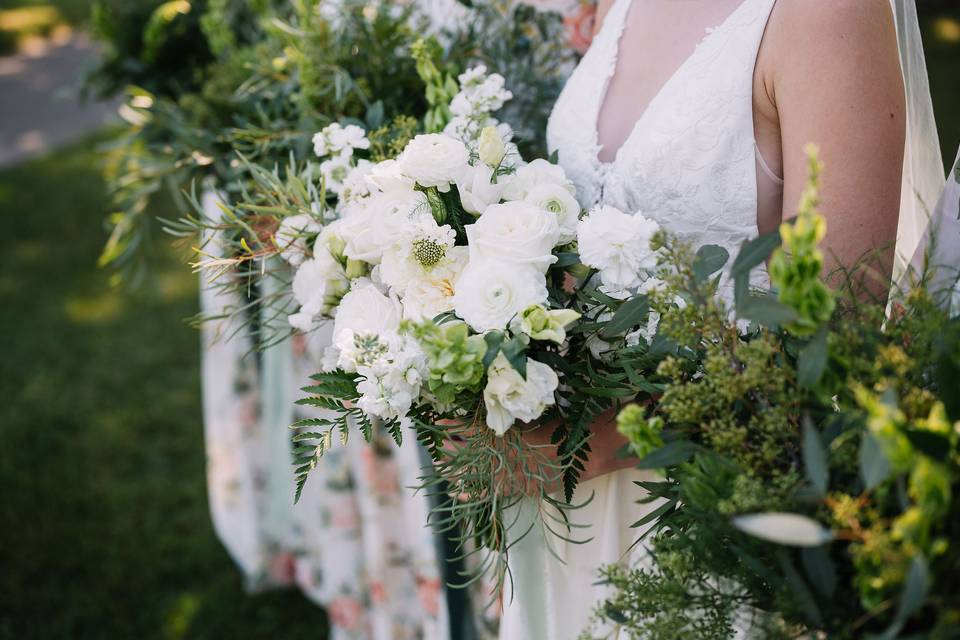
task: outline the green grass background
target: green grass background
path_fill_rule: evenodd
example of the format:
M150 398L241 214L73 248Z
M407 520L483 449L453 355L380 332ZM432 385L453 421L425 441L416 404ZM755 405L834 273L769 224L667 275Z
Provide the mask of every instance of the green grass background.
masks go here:
M0 640L285 638L318 640L326 636L323 612L294 591L249 597L242 589L241 576L214 535L206 503L199 378L199 336L182 320L197 310L196 280L171 251L159 262L155 285L133 294L110 290L106 273L94 267L104 239L102 222L107 205L93 140L0 174L0 215L9 240L0 254L0 545Z

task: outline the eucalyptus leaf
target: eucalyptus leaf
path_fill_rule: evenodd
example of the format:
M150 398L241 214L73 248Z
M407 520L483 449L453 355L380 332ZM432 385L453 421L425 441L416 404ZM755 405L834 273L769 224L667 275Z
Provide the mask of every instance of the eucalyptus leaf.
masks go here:
M638 465L638 469L658 469L666 467L674 466L689 459L696 450L696 446L692 443L688 441L677 440L668 443L661 447L653 451L642 459Z
M821 379L827 367L828 359L828 331L825 327L821 327L806 346L801 350L798 356L797 367L798 380L802 386L809 388L815 386Z
M779 231L765 234L744 243L734 261L731 271L732 276L748 276L753 269L763 263L782 242Z
M500 349L512 367L525 379L527 370L527 355L526 357L527 344L523 337L519 336L515 336L501 345Z
M807 478L821 496L825 496L829 480L829 473L827 457L820 435L813 425L809 417L805 417L803 431L803 460Z
M783 304L776 298L770 295L746 296L737 309L739 317L755 320L768 327L778 326L795 321L798 317L795 311Z
M505 335L501 332L497 331L490 331L483 336L487 346L487 350L484 356L483 361L484 370L487 370L500 352Z
M860 474L866 490L871 491L887 479L891 471L891 466L878 441L871 433L867 432L862 438L859 454Z
M814 547L822 545L833 540L833 534L817 522L808 517L797 514L777 512L764 513L735 517L732 521L734 526L748 535L770 542L787 546L804 547Z
M601 332L601 337L608 338L623 335L642 323L646 322L649 315L649 298L645 295L640 295L626 301L618 308L614 315L604 326Z
M696 281L701 283L705 281L711 276L723 268L729 259L729 252L724 248L717 245L706 245L701 247L697 252L693 267L694 276Z

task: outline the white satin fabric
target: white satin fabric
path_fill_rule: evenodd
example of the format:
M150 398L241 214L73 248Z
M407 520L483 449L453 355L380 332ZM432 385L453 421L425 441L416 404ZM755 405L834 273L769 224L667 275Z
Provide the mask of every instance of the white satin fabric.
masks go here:
M722 245L734 255L742 242L757 235L758 173L753 121L753 73L760 44L775 0L745 0L719 26L709 29L693 53L657 92L610 163L600 162L597 123L616 64L631 0L616 0L593 44L569 80L556 105L548 127L548 145L575 184L582 204L587 208L602 202L629 212L639 211L697 245L708 243ZM513 599L505 603L501 640L540 639L573 640L588 626L594 608L606 593L597 583L600 566L620 562L645 562L643 546L628 549L640 533L629 526L659 505L636 505L645 492L633 483L653 476L634 470L624 470L581 484L574 500L582 501L593 495L593 502L570 515L575 522L592 524L590 529L573 531L573 537L595 537L582 546L531 534L512 550ZM766 275L757 273L757 284L762 284ZM527 518L535 505L526 503ZM557 558L546 547L552 545Z

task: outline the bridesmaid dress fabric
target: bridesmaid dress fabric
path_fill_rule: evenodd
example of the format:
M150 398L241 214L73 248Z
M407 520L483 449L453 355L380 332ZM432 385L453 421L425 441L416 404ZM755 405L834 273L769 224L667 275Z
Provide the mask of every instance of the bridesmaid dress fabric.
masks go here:
M306 413L294 416L294 402L317 368L318 356L329 339L322 330L281 343L260 353L252 351L252 339L235 320L221 320L203 325L203 402L209 502L215 531L243 574L248 589L253 592L281 586L298 586L309 599L329 610L332 640L445 640L450 637L444 587L433 533L427 526L427 499L411 490L422 467L416 442L409 438L400 450L382 433L369 445L355 432L346 446L333 448L310 476L299 504L293 505L294 487L289 424ZM212 284L201 279L201 309L208 314L217 313L239 302ZM210 219L219 217L216 193L208 192L203 199Z
M591 46L569 80L554 109L548 128L548 144L575 185L582 205L588 209L599 204L611 205L629 213L640 212L696 246L716 243L735 255L742 241L757 237L758 180L771 178L760 177L753 121L753 78L758 52L775 0L743 0L719 26L708 29L694 51L657 92L610 163L599 161L598 121L617 62L621 40L632 5L641 1L616 0ZM598 583L600 566L617 563L637 564L651 561L642 545L631 546L642 533L629 527L659 505L637 503L645 494L634 482L653 478L636 470L626 470L581 483L574 501L593 500L585 507L570 514L574 522L591 524L587 530L574 530L574 536L593 539L579 546L535 533L520 541L510 554L514 588L506 600L500 635L502 640L540 639L573 640L590 625L594 609L609 592ZM754 273L754 284L767 284L765 272ZM600 636L617 633L615 628L593 629ZM537 506L530 501L524 507L528 518ZM723 291L732 296L732 288L727 282Z

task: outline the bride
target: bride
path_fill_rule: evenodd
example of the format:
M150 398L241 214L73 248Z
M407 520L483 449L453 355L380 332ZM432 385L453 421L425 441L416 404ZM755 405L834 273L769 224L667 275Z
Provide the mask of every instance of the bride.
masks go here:
M821 195L829 229L824 248L829 268L853 265L870 252L870 267L888 282L895 266L894 246L902 213L901 246L910 258L917 241L906 212L919 199L931 207L943 181L924 68L910 69L905 43L918 48L914 0L879 0L600 0L594 41L557 101L548 128L548 144L576 186L584 208L606 203L628 212L641 212L695 245L720 244L734 256L743 241L774 229L792 213L807 179L804 146L816 143L825 166ZM604 593L597 583L599 566L625 560L642 563L642 548L630 549L639 532L629 526L658 505L636 505L643 492L633 482L650 478L616 455L623 442L608 419L593 426L592 459L575 501L594 498L573 517L591 525L586 545L529 535L511 550L512 593L506 594L501 639L566 640L578 637ZM754 284L764 285L762 271Z

